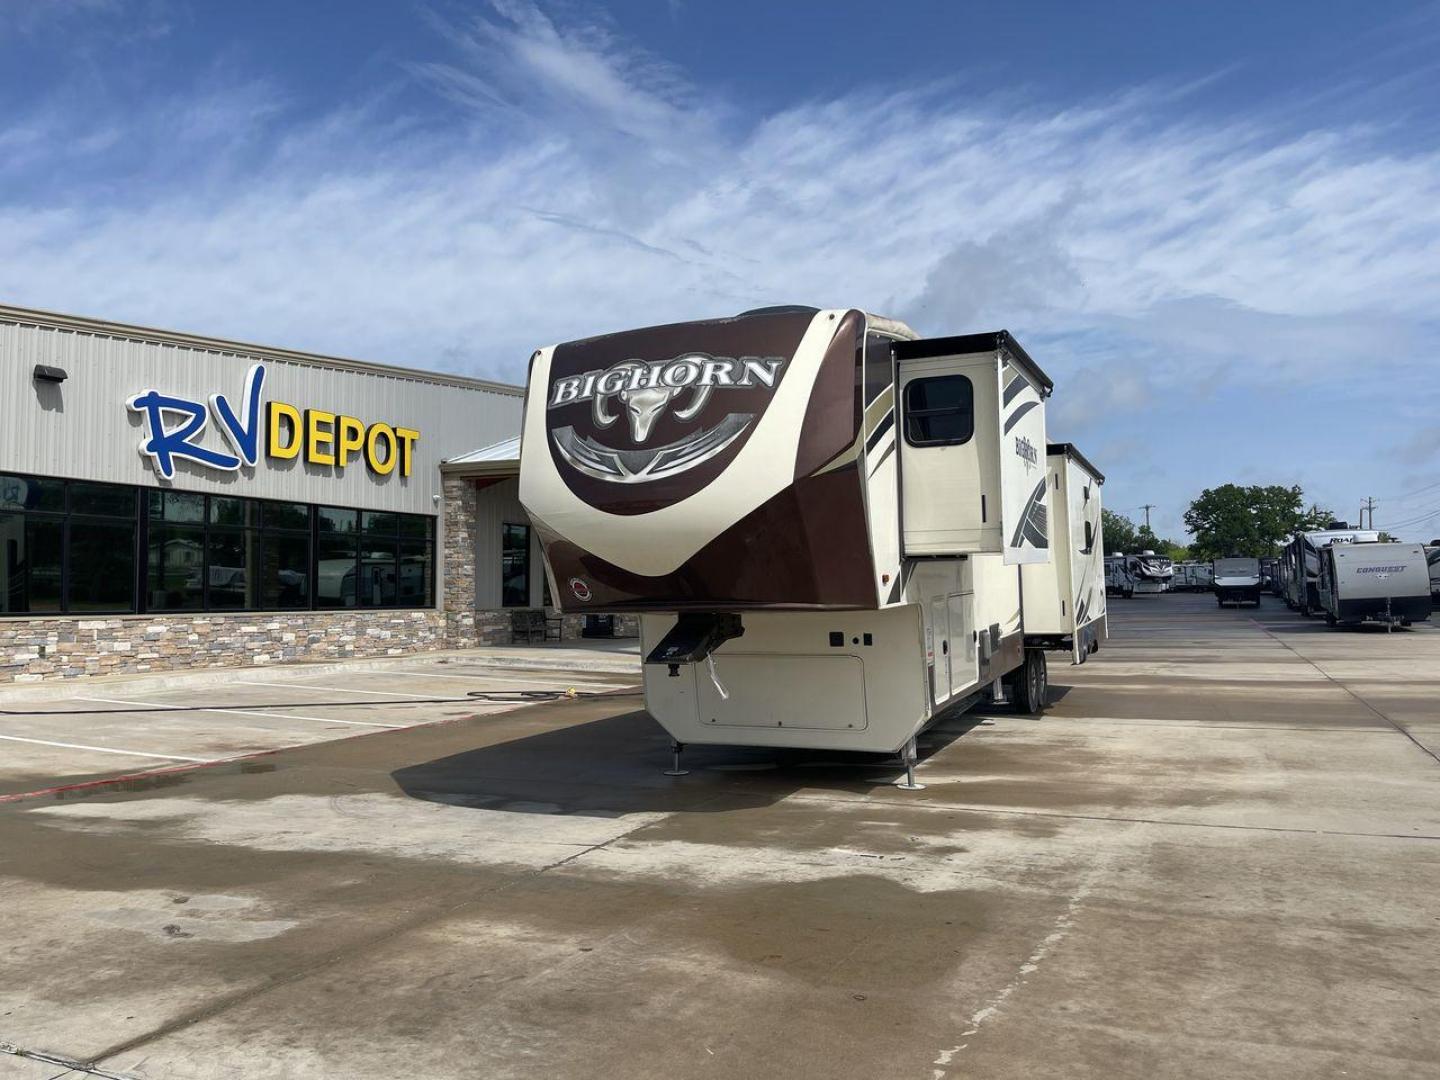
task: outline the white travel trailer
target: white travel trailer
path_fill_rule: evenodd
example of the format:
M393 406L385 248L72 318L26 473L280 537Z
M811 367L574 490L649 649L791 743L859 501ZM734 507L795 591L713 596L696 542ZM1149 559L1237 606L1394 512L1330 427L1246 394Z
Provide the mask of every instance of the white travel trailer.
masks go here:
M1118 554L1105 556L1105 579L1107 596L1113 595L1128 599L1134 596L1134 579L1129 573L1126 555Z
M1351 529L1345 522L1331 522L1328 529L1295 534L1280 558L1284 583L1284 597L1288 606L1307 616L1320 613L1318 582L1320 566L1319 550L1328 544L1361 543L1373 543L1379 540L1379 531Z
M1030 644L1071 651L1074 664L1082 664L1108 635L1105 573L1107 562L1103 550L1101 519L1101 490L1105 477L1070 443L1047 444L1047 473L1051 503L1050 518L1051 560L1021 565L1021 581L1025 637Z
M1127 556L1127 567L1135 582L1135 592L1142 594L1156 594L1169 591L1173 580L1173 563L1169 557L1157 555L1153 550L1146 550L1137 555Z
M565 610L640 613L646 706L680 748L692 743L901 752L913 763L915 735L939 714L1008 685L1021 709L1040 711L1048 688L1044 649L1061 645L1056 623L1032 637L1036 606L1056 599L1022 587L1021 567L1051 562L1052 473L1046 462L1045 403L1054 385L1008 333L919 340L905 325L856 310L789 307L612 334L538 350L532 357L521 450L520 497L540 536L553 594ZM1099 527L1098 479L1091 489L1094 519L1082 499L1066 528ZM1065 580L1083 585L1090 556L1074 550ZM1074 454L1078 472L1061 477L1067 508L1088 469ZM1103 616L1086 642L1103 635Z
M1428 619L1432 611L1430 579L1424 546L1416 544L1374 542L1361 544L1332 543L1319 550L1318 603L1328 625L1357 625L1366 621L1405 626Z
M1213 560L1213 586L1218 605L1222 607L1229 601L1238 604L1251 603L1258 608L1261 601L1261 572L1259 558L1233 557Z

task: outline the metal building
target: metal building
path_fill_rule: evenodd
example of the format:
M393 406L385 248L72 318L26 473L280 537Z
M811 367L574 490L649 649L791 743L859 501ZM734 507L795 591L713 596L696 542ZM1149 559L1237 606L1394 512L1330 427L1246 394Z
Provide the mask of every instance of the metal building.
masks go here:
M541 609L545 601L542 565L528 523L513 496L514 453L474 471L475 448L502 445L519 432L522 390L510 385L0 305L0 368L4 381L0 429L0 681L399 653L509 640L511 609Z

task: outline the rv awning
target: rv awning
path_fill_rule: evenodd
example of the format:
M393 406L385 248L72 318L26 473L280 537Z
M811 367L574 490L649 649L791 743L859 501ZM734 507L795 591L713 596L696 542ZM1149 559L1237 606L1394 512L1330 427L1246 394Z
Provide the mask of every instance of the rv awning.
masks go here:
M519 435L497 443L450 458L441 463L441 471L446 475L482 477L502 477L518 475L520 440Z

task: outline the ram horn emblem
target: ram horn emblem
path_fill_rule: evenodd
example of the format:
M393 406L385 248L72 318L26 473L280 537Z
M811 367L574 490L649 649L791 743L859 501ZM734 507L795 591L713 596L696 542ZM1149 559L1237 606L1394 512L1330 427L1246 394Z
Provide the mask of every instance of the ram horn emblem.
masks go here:
M688 393L689 397L672 415L684 423L699 418L717 389L762 387L774 391L787 359L780 356L717 357L697 352L688 352L667 361L623 360L609 367L556 378L547 408L554 410L588 403L591 423L596 433L613 428L623 416L629 421L630 447L609 447L569 425L551 427L551 437L558 452L574 470L597 479L626 484L657 480L686 471L714 458L736 442L758 418L757 411L730 412L713 425L690 432L663 446L641 448L654 434L658 421Z
M646 442L655 424L672 402L688 389L694 392L689 404L675 411L676 418L683 421L691 420L703 410L714 389L714 384L639 386L639 375L648 373L648 367L635 359L613 365L597 382L597 388L592 399L593 422L598 429L610 428L619 417L609 411L609 398L613 396L619 399L629 420L632 438L636 444ZM685 364L693 365L698 375L700 366L698 361L683 358L669 364L666 374ZM601 389L609 386L619 386L616 390Z

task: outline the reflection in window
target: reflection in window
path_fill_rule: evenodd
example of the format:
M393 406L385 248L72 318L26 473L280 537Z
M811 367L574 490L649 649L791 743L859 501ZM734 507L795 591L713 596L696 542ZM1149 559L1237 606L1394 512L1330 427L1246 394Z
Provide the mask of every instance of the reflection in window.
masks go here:
M396 603L403 607L427 607L433 605L432 576L432 547L428 541L404 541L401 545Z
M201 610L204 602L204 526L152 524L149 529L147 567L148 573L146 602L149 610Z
M310 539L308 533L293 535L277 532L264 535L259 606L263 609L301 609L310 607Z
M207 542L206 578L208 589L207 608L219 610L237 610L257 607L253 593L259 554L259 533L253 530L221 529L211 528Z
M52 519L18 513L0 513L0 613L13 614L57 612L61 610L61 586L63 519Z
M530 604L530 529L528 525L505 523L502 527L502 605L508 607L524 607Z
M357 601L357 545L353 535L339 535L321 532L317 537L315 584L315 607L328 609L354 607Z
M428 607L434 604L434 517L387 511L369 511L101 483L0 473L0 616L75 612L300 610L356 607ZM528 564L519 568L528 586Z
M72 612L128 612L134 610L136 573L136 526L134 521L86 521L72 518L69 527L69 559L68 610ZM130 512L133 518L136 497L130 491Z

